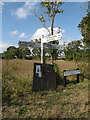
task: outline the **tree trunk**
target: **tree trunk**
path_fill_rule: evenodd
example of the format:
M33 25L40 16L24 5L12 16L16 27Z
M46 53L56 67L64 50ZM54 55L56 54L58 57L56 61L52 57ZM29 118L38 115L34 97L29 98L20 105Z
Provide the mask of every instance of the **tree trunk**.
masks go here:
M54 18L52 16L51 21L51 35L53 35L53 28Z
M52 16L51 21L51 35L53 35L53 28L54 20L54 16ZM51 64L53 64L53 54L51 57ZM53 41L53 44L55 44L55 41Z

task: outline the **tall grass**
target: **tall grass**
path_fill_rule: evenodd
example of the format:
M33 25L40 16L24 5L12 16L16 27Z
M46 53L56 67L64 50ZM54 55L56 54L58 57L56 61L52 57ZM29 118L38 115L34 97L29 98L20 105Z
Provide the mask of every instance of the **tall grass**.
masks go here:
M3 71L2 84L2 88L3 96L2 94L3 102L3 108L2 110L3 118L18 118L16 119L23 118L36 118L40 119L45 118L68 118L66 119L72 118L72 119L76 118L87 119L88 117L88 107L89 103L88 98L88 80L84 78L82 82L80 77L80 83L76 84L76 83L72 81L76 81L76 76L68 77L67 80L67 86L66 88L61 84L58 85L56 89L52 89L44 91L33 92L32 90L33 70L33 61L28 61L28 62L23 60L21 61L17 60L13 60L8 63L8 69L15 67L18 69L11 69L8 74L4 75L4 72L7 66L6 65L6 64L3 65ZM63 77L62 76L59 71L60 70L66 69L67 70L67 66L71 67L70 66L70 63L63 61L57 61L60 68L57 67L55 63L55 69L58 75L57 82L60 83L59 78L59 77ZM61 67L62 65L60 64L64 64L65 62L66 68L64 65L62 69ZM75 65L73 64L75 63L71 62L71 66ZM2 62L6 63L6 61L4 61Z
M19 76L19 75L15 77L13 77L9 76L5 78L4 77L3 84L3 118L43 118L88 118L88 84L87 80L84 80L84 81L77 84L71 83L73 84L68 84L66 88L62 86L59 85L56 89L53 89L45 91L33 92L32 89L32 82L30 79L33 77L28 75L23 76L25 75Z

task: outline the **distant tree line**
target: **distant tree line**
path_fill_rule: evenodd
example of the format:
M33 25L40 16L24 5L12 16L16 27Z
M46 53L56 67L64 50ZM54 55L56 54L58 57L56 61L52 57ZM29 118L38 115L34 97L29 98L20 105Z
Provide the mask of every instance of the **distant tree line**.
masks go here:
M85 61L86 57L87 59L89 55L87 50L85 46L83 45L81 40L79 40L75 41L69 42L66 48L65 50L64 48L65 58L65 59L78 61L82 60Z
M64 59L69 60L76 60L74 61L85 60L87 58L88 58L89 55L87 50L84 48L86 48L85 45L83 45L81 40L79 40L75 41L69 42L64 50L59 50L55 51L55 59L57 59L59 55L59 53L60 53L64 52L65 56ZM17 59L15 58L20 59L26 59L30 60L31 59L35 59L39 58L39 60L41 56L41 52L40 48L32 48L32 50L27 47L20 47L16 48L15 46L11 46L6 49L8 50L2 53L2 58L5 59ZM47 52L49 58L50 56L51 58L51 51L48 49L45 50L45 55Z
M89 23L90 25L89 19L90 21L90 12L88 12L86 16L82 18L82 19L79 25L78 26L78 27L81 32L82 37L83 37L81 40L73 41L69 43L68 44L67 48L68 49L64 50L65 56L66 59L78 61L81 60L85 61L85 60L89 59L90 49L85 49L88 47L90 47L90 27ZM81 44L82 42L83 44L84 45Z
M6 49L8 50L2 53L2 58L5 59L16 59L14 58L23 59L30 59L30 55L31 53L29 49L30 48L24 47L20 47L16 48L15 46L11 46Z

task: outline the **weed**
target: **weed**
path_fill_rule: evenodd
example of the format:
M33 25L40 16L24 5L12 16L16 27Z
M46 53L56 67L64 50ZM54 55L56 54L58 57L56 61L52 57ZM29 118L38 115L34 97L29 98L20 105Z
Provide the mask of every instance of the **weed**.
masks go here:
M24 106L22 106L19 108L18 117L24 117L25 116L24 112L26 111L26 107Z
M54 70L56 74L57 78L56 76L56 85L60 85L64 82L63 81L60 75L60 71L58 65L54 63L53 64Z

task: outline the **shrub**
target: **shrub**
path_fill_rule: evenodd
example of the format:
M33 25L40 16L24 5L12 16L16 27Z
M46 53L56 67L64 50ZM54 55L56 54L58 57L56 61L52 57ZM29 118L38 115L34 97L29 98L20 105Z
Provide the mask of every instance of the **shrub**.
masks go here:
M53 63L54 70L56 74L56 85L60 85L63 84L63 81L60 75L60 71L58 65L55 63Z

